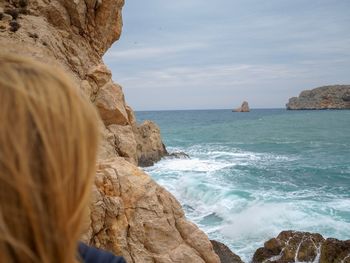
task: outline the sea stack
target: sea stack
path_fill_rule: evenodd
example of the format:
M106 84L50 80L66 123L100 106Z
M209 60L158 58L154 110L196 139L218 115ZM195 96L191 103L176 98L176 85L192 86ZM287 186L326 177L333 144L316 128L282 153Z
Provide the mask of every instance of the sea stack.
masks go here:
M290 98L286 106L288 110L310 110L333 109L350 109L350 85L333 85L329 86L325 86L316 88L315 89L302 91L298 97L294 97Z
M234 112L250 112L250 110L249 105L247 101L244 101L241 106L241 107L231 110Z

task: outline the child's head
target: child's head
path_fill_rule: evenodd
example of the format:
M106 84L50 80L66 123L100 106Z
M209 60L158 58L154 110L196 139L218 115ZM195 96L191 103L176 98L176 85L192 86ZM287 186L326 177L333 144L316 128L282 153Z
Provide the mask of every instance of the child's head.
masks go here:
M0 248L1 262L35 262L46 263L63 262L68 263L75 262L77 241L81 233L81 226L85 208L89 199L91 186L95 169L95 162L98 139L97 114L93 106L82 95L61 70L16 56L0 55Z

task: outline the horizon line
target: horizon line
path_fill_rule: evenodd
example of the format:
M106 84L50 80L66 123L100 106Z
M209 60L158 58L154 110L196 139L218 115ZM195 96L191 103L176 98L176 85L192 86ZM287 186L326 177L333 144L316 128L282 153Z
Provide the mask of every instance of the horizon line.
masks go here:
M217 110L228 110L232 111L234 109L230 108L205 108L203 109L162 109L144 110L134 110L134 112L147 112L164 111L200 111ZM283 109L287 110L286 108L278 107L280 108L275 107L277 108L250 108L250 110L268 110L279 109Z

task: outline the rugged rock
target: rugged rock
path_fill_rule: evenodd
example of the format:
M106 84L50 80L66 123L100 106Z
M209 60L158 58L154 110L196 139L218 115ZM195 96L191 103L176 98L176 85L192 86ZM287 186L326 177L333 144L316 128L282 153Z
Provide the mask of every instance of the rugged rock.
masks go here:
M113 124L122 125L126 125L130 124L128 118L126 110L124 96L121 87L111 81L110 81L99 89L95 101L95 103L100 113L101 118L106 126Z
M320 263L350 263L350 240L345 241L341 241L336 239L330 238L328 238L322 245L320 260Z
M83 238L99 247L102 247L124 256L128 262L170 262L220 262L205 234L194 225L186 220L182 208L176 199L163 188L156 184L148 175L132 164L119 157L100 163L95 181L93 200L91 206L89 229Z
M227 246L220 242L214 240L210 240L213 246L214 250L219 257L221 262L222 263L243 263L243 262L240 257L232 252Z
M119 129L111 129L107 131L102 128L105 140L101 145L100 154L105 158L114 156L120 153L129 160L134 163L144 164L150 158L149 165L158 160L166 153L161 138L159 128L154 129L153 133L158 132L158 136L152 135L153 141L147 146L148 140L136 141L139 132L143 133L144 127L139 127L131 108L126 105L122 89L119 85L113 82L110 70L103 63L102 56L112 43L120 37L122 25L121 12L124 0L78 0L74 1L68 0L43 1L39 0L29 0L25 6L21 5L22 1L16 0L0 1L0 12L3 16L0 20L0 46L5 47L5 51L34 57L46 63L64 67L76 83L98 108L105 127L112 125L130 126L122 130L129 134L130 129L135 134L127 140L136 139L122 149L118 149L111 137L123 137L117 134L113 136L109 133L122 131ZM9 22L16 22L18 26L17 30L11 30L16 24ZM135 162L135 151L138 155ZM159 142L154 142L157 137ZM117 145L125 146L121 143Z
M167 155L167 151L161 139L159 127L152 121L146 121L139 126L134 127L137 145L137 154L138 162L139 166L152 166L155 162L159 161L162 157Z
M154 262L219 262L219 258L214 252L207 236L194 225L186 220L180 205L171 194L159 186L147 175L137 168L136 164L151 164L167 153L162 141L159 128L151 121L138 126L132 109L126 105L121 86L112 81L111 73L102 60L102 55L120 35L122 26L121 12L124 0L8 0L2 0L0 4L0 41L1 51L33 57L53 66L63 67L81 89L97 107L101 116L100 127L102 138L98 159L100 163L96 178L90 212L88 219L89 229L84 236L84 240L89 244L108 249L126 257L129 263Z
M137 165L138 161L137 154L136 148L137 150L137 145L133 131L131 126L127 125L126 126L113 124L107 127L113 137L109 138L111 139L110 143L114 146L115 150L119 156L123 157L130 162L136 165Z
M249 105L247 101L244 101L241 106L242 107L240 107L236 109L231 110L234 112L250 112L250 110Z
M190 156L184 152L171 152L173 153L168 153L170 154L166 155L166 158L170 158L183 159L190 159Z
M288 110L307 110L330 109L350 109L350 85L334 85L330 86L325 86L309 90L302 91L298 97L290 98L286 106Z
M289 262L310 262L331 263L350 262L350 240L346 241L341 241L334 239L329 239L325 240L320 234L315 233L288 231L283 231L275 238L273 238L264 243L264 247L258 249L255 253L252 261L253 263L270 262L282 263Z

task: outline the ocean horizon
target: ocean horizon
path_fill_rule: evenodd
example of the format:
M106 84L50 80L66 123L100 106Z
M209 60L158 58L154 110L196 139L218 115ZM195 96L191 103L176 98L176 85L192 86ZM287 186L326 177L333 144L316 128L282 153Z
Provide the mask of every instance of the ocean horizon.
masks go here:
M231 110L235 108L210 108L206 109L205 108L201 109L164 109L146 110L135 110L135 113L152 112L156 112L173 111L213 111L228 110L233 111ZM280 107L272 107L270 108L250 108L251 111L260 110L287 110L286 108Z
M325 237L332 237L340 239L350 239L350 156L350 111L323 110L301 111L292 111L281 108L272 109L253 109L248 113L232 113L231 109L136 111L137 120L141 122L147 119L155 121L160 127L164 142L169 152L185 152L191 159L174 159L164 158L153 166L144 169L155 180L173 194L183 206L186 216L208 234L209 238L223 242L246 262L250 261L255 251L269 239L276 236L283 230L307 231L321 234Z

